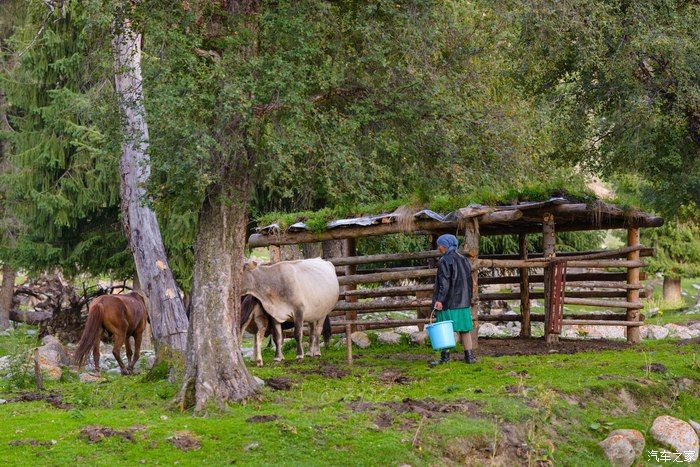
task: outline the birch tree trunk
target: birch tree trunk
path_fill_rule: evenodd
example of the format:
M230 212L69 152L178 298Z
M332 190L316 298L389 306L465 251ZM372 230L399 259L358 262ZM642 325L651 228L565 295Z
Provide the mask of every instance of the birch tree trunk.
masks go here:
M140 285L147 298L154 343L158 358L173 356L184 356L187 340L187 318L172 272L169 267L157 219L153 210L148 207L145 185L150 177L150 163L148 153L148 128L146 123L141 71L141 34L132 30L128 18L115 21L112 44L115 61L115 87L120 107L123 139L120 158L121 196L121 209L124 227L134 259Z
M9 325L10 313L12 306L14 290L15 272L13 268L8 264L4 264L2 270L2 285L0 289L0 330L8 329Z

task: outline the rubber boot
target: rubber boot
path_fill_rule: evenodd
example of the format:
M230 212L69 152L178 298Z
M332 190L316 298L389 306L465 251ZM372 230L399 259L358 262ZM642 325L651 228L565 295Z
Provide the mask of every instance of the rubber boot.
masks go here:
M449 350L442 350L441 352L440 359L435 361L431 361L430 364L431 366L435 366L446 363L450 361L450 354Z
M476 362L476 360L472 350L465 350L464 353L465 359L465 363L470 364L472 364Z

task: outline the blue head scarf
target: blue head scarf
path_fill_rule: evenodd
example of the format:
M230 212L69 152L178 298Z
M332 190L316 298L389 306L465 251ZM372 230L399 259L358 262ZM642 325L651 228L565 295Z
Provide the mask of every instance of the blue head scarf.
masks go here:
M457 238L451 234L445 234L440 236L437 240L437 245L445 247L447 250L447 252L455 251L458 247L459 243Z

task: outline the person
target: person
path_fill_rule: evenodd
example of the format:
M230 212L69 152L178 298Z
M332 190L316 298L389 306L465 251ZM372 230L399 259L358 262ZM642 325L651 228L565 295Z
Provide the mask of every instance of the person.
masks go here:
M444 234L437 239L437 243L441 256L438 265L433 297L433 307L436 311L436 322L452 320L454 331L458 333L464 350L465 362L470 364L475 362L472 346L471 332L473 328L471 313L472 287L471 266L469 260L458 252L459 241L455 236L450 234ZM443 349L439 361L431 362L435 365L445 363L450 360L450 349Z

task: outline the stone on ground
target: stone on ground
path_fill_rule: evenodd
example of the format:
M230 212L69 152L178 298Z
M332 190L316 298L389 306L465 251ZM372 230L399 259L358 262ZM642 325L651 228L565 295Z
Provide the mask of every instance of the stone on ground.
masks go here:
M616 467L628 467L632 465L637 457L634 449L628 438L620 434L616 435L611 434L606 439L599 443L600 446L603 450L605 455L612 465Z
M683 453L690 462L695 462L698 458L698 453L700 443L698 435L690 424L684 421L671 416L664 415L656 418L653 423L650 432L651 435L656 442L673 450L673 452Z
M47 335L42 340L43 345L38 348L38 355L40 367L46 374L48 379L59 379L62 374L61 366L65 366L70 364L70 360L64 347L58 339L51 335Z
M501 335L503 334L499 328L495 325L487 322L479 325L478 334L481 337L491 337Z
M401 335L397 333L392 331L387 331L389 332L384 332L378 333L378 342L385 344L399 344L401 341Z
M646 328L646 338L652 340L658 340L666 338L669 334L669 330L662 326L654 325L642 326Z
M689 339L693 337L688 328L674 323L669 323L664 326L667 330L668 328L670 338L683 339Z
M608 437L620 435L626 438L632 446L634 450L636 457L641 456L644 450L645 444L645 440L644 435L640 431L633 429L616 429L611 432Z
M690 425L691 425L698 435L700 436L700 423L696 422L693 420L689 420Z
M696 322L688 326L690 330L696 330L700 331L700 322Z
M104 381L104 378L99 375L92 374L87 372L84 372L79 375L79 381L83 383L87 383L98 382Z
M415 345L424 345L426 344L428 340L428 336L426 331L419 331L412 333L410 336L410 342Z
M361 348L367 348L371 345L371 341L366 333L361 331L356 331L351 334L351 339L353 344Z
M404 326L396 328L395 331L400 334L405 334L409 335L414 333L419 332L419 330L418 326L413 325L415 326Z

